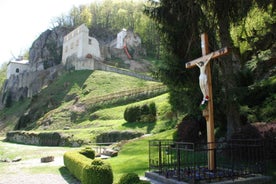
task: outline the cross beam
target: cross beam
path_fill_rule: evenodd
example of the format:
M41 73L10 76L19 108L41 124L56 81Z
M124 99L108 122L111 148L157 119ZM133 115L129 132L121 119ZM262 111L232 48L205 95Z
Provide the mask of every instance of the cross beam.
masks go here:
M227 54L230 52L228 48L226 47L223 48L213 52L206 55L204 55L201 57L193 60L187 63L186 64L186 68L191 68L196 66L196 62L197 63L201 61L205 60L210 57L212 58L210 59L214 59Z
M207 132L208 155L208 169L211 170L215 170L215 140L214 130L213 101L212 88L211 69L209 60L223 56L229 53L230 52L228 48L226 47L223 48L218 50L211 53L209 52L208 41L208 37L206 33L205 33L201 35L201 39L202 57L198 58L187 63L186 64L186 68L191 68L197 66L201 66L196 64L199 63L203 63L203 65L202 66L206 64L205 68L205 72L206 73L202 74L207 76L208 96L208 105L207 109L203 110L203 116L204 116L206 120Z

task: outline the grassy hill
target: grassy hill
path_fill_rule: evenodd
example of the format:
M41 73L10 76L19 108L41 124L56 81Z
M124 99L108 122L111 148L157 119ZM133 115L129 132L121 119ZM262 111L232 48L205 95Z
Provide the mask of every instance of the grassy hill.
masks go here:
M13 104L11 108L6 108L0 112L0 119L1 123L0 128L2 135L6 132L14 129L38 131L57 131L65 134L74 135L74 139L80 139L89 142L95 142L95 137L101 133L116 130L120 131L127 130L138 131L144 133L157 133L173 127L175 125L167 115L171 112L167 98L166 87L158 82L146 81L132 77L109 72L99 71L78 71L68 72L60 76L48 86L47 86L38 94L31 99L27 99ZM155 102L157 107L158 119L155 123L127 123L123 117L124 111L128 106L140 104L145 104Z

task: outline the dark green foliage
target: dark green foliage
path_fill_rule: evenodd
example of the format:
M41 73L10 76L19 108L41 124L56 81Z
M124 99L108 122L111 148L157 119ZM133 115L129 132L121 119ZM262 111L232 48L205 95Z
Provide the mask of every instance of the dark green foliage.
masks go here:
M135 106L127 107L125 111L124 112L124 119L128 122L155 122L156 120L157 110L156 106L154 102L153 102L148 105L149 104L145 104L140 106Z
M276 118L276 105L275 107L276 99L276 77L272 77L268 79L250 86L246 88L246 91L242 94L241 95L241 100L240 102L243 107L242 110L242 114L245 118L244 123L253 122L263 121L270 122L275 120Z
M91 163L91 165L87 165L85 166L83 175L82 179L82 183L85 184L112 184L113 182L113 175L112 171L111 166L100 159L94 159Z
M145 105L140 106L140 114L142 115L146 115L150 114L150 109L148 105L147 104L143 104Z
M93 160L81 154L77 151L69 151L64 154L64 164L70 172L72 174L84 184L112 184L113 182L113 175L112 170L110 165L106 163L99 159L95 159Z
M138 175L135 173L127 173L123 175L120 179L118 183L119 184L138 184L140 183L140 179Z
M140 107L138 106L133 106L131 107L127 107L124 113L124 119L128 122L136 122L140 121L140 114L141 116Z
M99 143L104 143L117 142L123 140L128 140L133 139L137 137L139 137L143 135L144 134L140 132L130 131L111 131L109 132L105 132L101 134L96 137L96 142Z
M259 0L255 1L233 1L229 0L223 1L194 1L190 0L186 1L160 0L161 1L150 0L145 9L146 14L159 25L160 36L165 50L163 59L158 66L156 75L162 82L168 86L170 94L170 102L174 111L189 113L197 116L201 114L197 108L202 98L198 86L198 69L185 70L185 63L201 56L200 43L199 35L203 32L207 33L209 37L209 45L210 51L216 50L222 46L227 46L231 48L231 54L223 57L218 65L213 61L210 67L217 66L219 71L214 73L212 67L212 79L216 80L213 86L214 102L220 97L219 103L215 104L216 112L220 117L215 116L222 121L219 124L227 128L227 138L229 138L234 131L240 127L239 114L239 104L242 100L239 93L251 83L243 86L237 86L242 79L237 77L238 71L244 69L244 64L261 50L271 48L274 43L274 54L275 52L275 4L273 0L263 1ZM273 115L273 107L269 105L261 114L267 117ZM269 59L270 58L255 57L259 64L254 67L263 69L264 61ZM272 64L267 71L263 70L255 70L267 76L272 74L273 63L269 62ZM247 56L241 55L240 51L245 49L242 42L247 41L250 44L246 51ZM259 12L266 12L260 13L259 17L254 14L250 16L250 11L254 9ZM240 26L240 32L234 31L232 26L236 27ZM234 34L238 35L238 39L233 41ZM258 90L257 94L262 94L262 90ZM265 19L264 24L261 24L261 19ZM258 76L262 76L255 72L254 77ZM247 104L255 100L247 100ZM271 61L275 60L273 55ZM258 104L260 100L254 101ZM220 93L216 93L218 88ZM234 41L238 44L233 45ZM250 22L250 27L249 25L246 21ZM236 55L236 58L231 57ZM252 107L248 105L249 109Z
M95 151L90 147L86 147L82 149L78 152L81 154L91 159L94 159L95 157Z
M55 132L46 132L44 133L40 133L39 136L39 144L42 146L58 146L60 142L61 138L61 135L59 133Z
M183 118L182 122L180 122L177 126L177 130L175 133L174 138L176 141L191 142L195 142L204 141L206 138L206 124L204 120L205 119L198 120L191 116L187 116Z
M149 104L149 114L153 115L154 116L158 115L157 114L157 108L155 103L153 102Z

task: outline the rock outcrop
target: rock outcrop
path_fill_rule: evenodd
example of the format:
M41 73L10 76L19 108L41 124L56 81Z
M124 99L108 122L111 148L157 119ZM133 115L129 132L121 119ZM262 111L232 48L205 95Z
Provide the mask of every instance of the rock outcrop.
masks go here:
M37 63L43 62L44 66L44 68L46 68L60 64L62 55L62 50L63 40L64 36L68 34L72 29L73 28L63 27L57 27L52 30L47 30L40 35L33 43L29 51L29 61L31 65L33 65Z

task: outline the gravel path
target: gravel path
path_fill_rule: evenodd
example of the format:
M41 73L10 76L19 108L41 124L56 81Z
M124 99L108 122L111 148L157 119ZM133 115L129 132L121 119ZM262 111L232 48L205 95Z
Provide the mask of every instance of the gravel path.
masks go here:
M48 174L49 172L47 167L51 168L52 167L59 167L64 169L63 166L64 166L62 157L58 157L52 162L46 163L42 163L41 164L40 159L34 159L16 162L4 163L2 164L6 164L8 165L4 167L5 171L4 176L1 171L0 174L0 184L80 184L80 182L76 180L76 179L69 175L62 175L62 173L58 174ZM46 165L47 170L47 174L41 174L41 172L38 174L31 174L27 172L28 168L37 167L41 167L45 168ZM42 172L44 171L41 168Z

